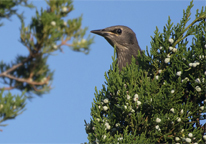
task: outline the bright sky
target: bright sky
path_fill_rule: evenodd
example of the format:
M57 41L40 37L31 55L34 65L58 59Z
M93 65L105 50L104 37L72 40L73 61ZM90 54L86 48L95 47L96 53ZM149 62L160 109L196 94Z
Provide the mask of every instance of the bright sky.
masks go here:
M0 143L79 143L88 142L84 124L84 118L88 123L90 120L90 109L92 106L94 95L94 89L96 85L99 91L100 90L105 81L104 74L110 67L112 61L111 56L113 56L113 49L104 38L97 36L95 38L95 43L91 45L91 52L87 55L80 53L71 51L69 48L64 47L64 53L57 52L58 56L50 56L48 63L50 66L51 70L55 70L54 79L52 84L53 88L48 95L46 94L41 97L36 96L32 101L27 101L26 110L23 114L19 116L14 120L9 120L3 124L10 124L5 127L0 127L4 131L0 133L1 141ZM175 25L182 17L183 9L186 9L190 2L189 0L158 1L148 0L150 1L136 0L132 0L128 1L124 0L107 1L99 0L77 0L73 2L75 10L69 14L68 19L77 17L83 14L83 21L82 25L90 27L87 33L87 36L91 30L99 29L115 25L124 25L130 27L136 34L141 49L145 50L147 45L150 48L151 35L152 37L157 26L161 32L164 26L167 22L169 16L170 16ZM20 31L19 33L20 22L14 15L11 20L13 21L3 20L5 25L0 28L0 39L1 47L0 60L7 62L13 61L18 54L23 55L28 55L28 51L19 41ZM194 21L196 9L201 9L201 7L206 5L205 0L195 0L193 9L192 10L192 19ZM25 10L26 24L30 24L31 16L35 16L35 10L24 9L20 9L20 11ZM36 0L32 3L38 7L38 9L47 7L43 0ZM17 93L21 93L15 90L11 92L15 94Z

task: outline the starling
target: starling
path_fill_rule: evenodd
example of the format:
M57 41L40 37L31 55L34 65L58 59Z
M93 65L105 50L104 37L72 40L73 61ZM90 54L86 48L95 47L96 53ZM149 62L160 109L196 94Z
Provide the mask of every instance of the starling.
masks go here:
M135 34L129 27L117 25L118 26L113 26L98 30L93 30L90 32L101 36L102 36L109 42L112 47L116 47L117 58L117 62L120 72L124 66L125 67L127 63L130 64L131 62L132 57L133 55L135 59L136 58L138 54L138 51L142 52L140 48ZM137 63L138 65L138 62Z

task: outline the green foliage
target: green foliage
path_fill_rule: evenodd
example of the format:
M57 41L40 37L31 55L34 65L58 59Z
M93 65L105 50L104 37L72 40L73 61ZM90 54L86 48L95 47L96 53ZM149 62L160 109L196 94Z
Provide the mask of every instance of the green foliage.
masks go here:
M191 15L190 11L193 5L191 2L186 11L183 11L183 19L176 25L172 25L170 17L162 33L156 28L154 37L152 37L150 55L147 47L147 56L144 52L141 57L139 53L137 60L140 65L135 65L136 61L133 57L132 63L121 71L120 74L114 55L112 67L105 76L106 81L99 93L96 88L95 98L91 110L92 119L90 123L86 123L86 130L89 142L94 143L170 143L186 142L199 143L204 143L203 134L204 132L200 123L204 118L206 98L205 100L206 56L206 41L205 36L206 28L206 12L204 8L199 12L197 10L196 19L186 27ZM188 36L192 36L192 40L190 43L187 39Z
M21 114L25 109L25 104L26 106L25 100L26 102L26 97L24 95L25 92L23 92L21 96L17 95L12 95L9 91L9 93L3 95L4 90L2 90L0 94L0 123L1 123L6 120L10 119L14 119L17 115ZM0 126L6 126L6 124L0 124Z
M51 0L47 1L48 7L45 11L42 7L41 12L36 10L36 16L33 17L30 25L25 26L23 18L21 21L22 25L20 31L21 32L20 37L21 43L27 48L29 52L29 56L23 56L21 55L17 56L16 61L11 63L12 64L7 64L2 61L0 64L0 78L2 78L5 84L9 85L11 89L15 88L20 90L24 90L26 89L28 93L35 93L41 95L50 90L49 82L51 81L53 76L53 72L51 71L47 62L48 57L54 52L58 50L63 51L62 47L67 46L73 50L81 52L88 54L89 50L89 47L93 41L93 38L87 37L89 38L85 39L84 38L87 28L81 28L82 16L74 19L69 19L65 22L64 20L73 9L72 0L63 0L59 1ZM28 1L19 1L18 3L10 1L2 3L2 11L5 11L5 7L9 7L10 9L18 4L25 3ZM71 41L71 44L67 43Z
M74 10L73 5L71 0L46 0L47 5L47 9L42 8L39 12L36 8L36 15L31 18L31 23L26 26L24 22L23 14L19 14L15 8L18 6L24 6L30 8L34 8L33 4L28 4L26 0L9 0L7 1L0 1L0 20L3 18L9 18L13 15L17 15L21 21L20 36L20 41L23 45L28 50L29 54L26 56L22 55L18 55L14 61L8 64L2 61L0 63L0 79L3 84L2 88L0 87L1 96L0 103L0 113L2 120L0 123L8 119L14 118L24 109L25 103L25 98L17 96L12 96L11 93L5 94L3 96L3 91L15 89L22 91L22 96L25 94L31 98L34 93L40 96L50 91L51 89L51 84L53 77L53 71L49 67L47 60L54 52L59 51L63 52L63 46L68 47L74 51L81 52L88 54L90 50L89 47L93 42L93 38L90 37L84 38L88 27L82 28L82 16L72 19L68 19L68 15ZM19 99L14 103L11 99ZM16 107L13 111L11 108L15 106Z
M1 0L0 3L0 21L2 18L6 18L9 19L12 15L16 15L21 19L19 20L23 20L23 14L21 14L17 13L17 9L13 8L20 5L23 6L30 8L34 8L35 7L31 4L29 4L28 5L27 0ZM2 24L4 23L0 23L0 26L4 25Z

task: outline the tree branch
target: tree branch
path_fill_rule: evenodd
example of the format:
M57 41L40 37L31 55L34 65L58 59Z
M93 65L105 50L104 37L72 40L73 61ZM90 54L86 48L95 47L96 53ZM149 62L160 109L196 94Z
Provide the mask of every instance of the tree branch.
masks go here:
M25 39L23 39L22 35L21 38L22 42L21 42L28 50L30 54L31 55L32 55L32 51L30 49L26 44Z
M8 73L16 69L21 66L26 62L32 58L30 55L29 57L24 60L20 63L11 67L11 68L7 70L0 74L0 77L3 76L7 75Z
M187 34L183 37L183 34L193 25L197 22L204 18L206 18L206 15L203 15L194 20L191 24L187 26L180 37L180 39L177 40L173 45L173 46L177 45L180 41L186 38L189 34ZM182 37L182 38L181 38L181 37Z
M8 74L4 73L3 72L0 76L9 77L7 78L13 79L20 82L25 82L32 85L43 85L47 83L49 81L50 77L48 77L46 81L42 82L37 82L31 81L31 79L18 78Z
M70 38L66 38L64 41L62 38L61 42L62 43L57 46L60 48L61 52L63 52L63 49L60 47L63 45L65 45L69 47L74 46L71 44L69 44L66 42L70 40Z
M16 86L12 87L6 87L0 88L0 90L10 90L16 88Z

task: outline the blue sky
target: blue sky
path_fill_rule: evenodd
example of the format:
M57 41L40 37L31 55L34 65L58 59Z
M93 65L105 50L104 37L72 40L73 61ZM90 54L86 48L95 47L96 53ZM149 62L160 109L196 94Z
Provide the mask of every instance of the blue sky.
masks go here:
M53 88L48 95L46 94L41 97L36 96L32 101L27 101L26 111L14 120L10 120L5 122L8 126L0 128L4 131L0 133L1 141L0 143L79 143L88 142L84 124L84 119L90 122L90 108L91 108L94 96L94 89L96 85L98 90L100 90L105 81L104 74L110 67L112 61L111 56L113 56L113 48L109 45L105 39L99 36L95 36L95 43L91 45L91 52L87 55L80 53L71 51L69 48L64 47L64 53L57 52L58 56L51 56L48 61L51 70L55 70L54 77L52 84ZM152 37L157 26L161 32L163 27L167 22L169 16L170 16L175 25L182 17L183 9L186 9L190 2L189 0L180 1L176 0L170 1L152 1L154 0L147 1L133 0L129 1L123 0L119 1L86 0L77 0L73 2L75 10L69 14L68 19L77 17L83 14L82 26L88 26L89 28L87 36L91 30L104 28L109 26L118 25L124 25L130 27L136 34L140 46L142 50L146 50L146 46L150 47L151 35ZM1 47L0 60L7 62L13 61L18 54L24 55L28 55L28 51L23 45L19 43L19 34L20 22L14 15L10 21L4 19L3 21L5 25L0 28L1 40L0 38ZM192 20L194 20L196 9L201 9L201 7L206 5L206 2L202 0L195 0L192 12ZM25 11L26 24L30 24L31 16L35 16L35 10L21 9L18 11ZM46 3L42 0L36 0L32 2L40 9L41 7L46 8ZM21 93L15 90L10 92L14 94Z

